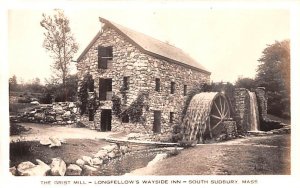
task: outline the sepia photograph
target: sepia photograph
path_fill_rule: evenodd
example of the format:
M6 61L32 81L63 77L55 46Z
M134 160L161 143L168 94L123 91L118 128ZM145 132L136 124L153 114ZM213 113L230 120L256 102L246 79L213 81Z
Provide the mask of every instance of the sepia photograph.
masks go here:
M264 177L291 178L290 185L294 182L291 136L295 130L291 122L298 112L292 112L292 98L291 55L293 39L293 17L292 4L283 4L201 3L196 1L144 2L140 4L136 2L103 1L87 6L68 6L68 4L45 6L8 7L6 12L7 42L7 67L2 88L6 88L7 94L7 129L8 139L3 141L7 149L5 154L6 174L13 181L21 181L18 176L40 176L34 184L39 187L61 185L80 186L118 184L138 184L194 186L213 185L228 186L233 184L259 186ZM46 176L63 177L65 179L46 179Z

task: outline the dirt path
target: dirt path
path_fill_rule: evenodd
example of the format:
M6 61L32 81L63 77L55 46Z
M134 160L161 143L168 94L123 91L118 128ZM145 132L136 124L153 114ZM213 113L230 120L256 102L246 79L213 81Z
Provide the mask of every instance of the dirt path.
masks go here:
M30 141L37 141L51 137L54 137L64 139L96 139L110 137L115 134L119 134L118 133L110 132L100 132L95 130L91 130L87 128L78 128L62 126L53 126L45 124L27 123L19 123L23 126L29 129L30 129L30 131L22 133L21 135L11 136L10 135L10 140L13 141L17 140Z
M184 150L178 155L164 160L149 168L137 169L129 175L257 175L268 174L272 175L279 174L290 174L290 135L268 135L270 136L252 137L248 137L215 144L211 144L199 145L193 148Z

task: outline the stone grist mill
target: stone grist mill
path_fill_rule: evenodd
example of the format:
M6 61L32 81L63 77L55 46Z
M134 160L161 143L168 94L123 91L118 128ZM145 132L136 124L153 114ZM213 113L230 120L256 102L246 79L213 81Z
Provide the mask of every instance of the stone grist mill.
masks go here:
M172 135L174 126L179 124L182 130L183 140L201 142L208 139L217 138L221 135L233 136L238 132L254 131L259 130L259 119L265 118L267 108L264 88L257 88L254 93L242 88L235 89L230 100L223 92L202 92L195 95L191 100L183 118L181 113L190 92L196 85L209 84L211 73L182 50L176 47L102 18L99 19L103 27L77 59L77 66L79 82L79 93L87 75L91 81L87 89L89 101L96 99L99 105L88 105L87 110L78 117L82 123L93 129L104 131L136 132L149 135L154 140L162 140Z

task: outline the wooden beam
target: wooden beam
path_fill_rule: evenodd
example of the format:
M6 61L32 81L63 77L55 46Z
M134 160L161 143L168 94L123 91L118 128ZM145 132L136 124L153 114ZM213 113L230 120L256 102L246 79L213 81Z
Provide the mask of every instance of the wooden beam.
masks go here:
M107 142L119 144L129 144L146 145L154 145L158 147L164 147L168 146L169 147L174 146L178 146L181 144L177 143L172 143L156 142L149 141L133 140L128 140L112 138L104 138L99 140L103 140Z

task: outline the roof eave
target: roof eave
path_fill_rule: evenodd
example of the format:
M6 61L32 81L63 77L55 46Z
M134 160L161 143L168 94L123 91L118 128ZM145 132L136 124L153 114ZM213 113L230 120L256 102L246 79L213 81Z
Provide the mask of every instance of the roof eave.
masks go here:
M77 59L77 62L81 61L84 56L90 49L92 47L99 37L101 35L102 31L100 30L88 45L80 55Z
M99 21L103 23L107 24L112 27L120 34L128 40L133 44L138 47L141 51L149 55L171 62L185 67L190 68L197 71L204 73L208 75L212 75L210 74L212 73L206 70L201 69L194 66L189 65L175 60L173 59L168 58L152 52L145 49L133 40L119 29L110 22L107 20L103 18L99 17Z

